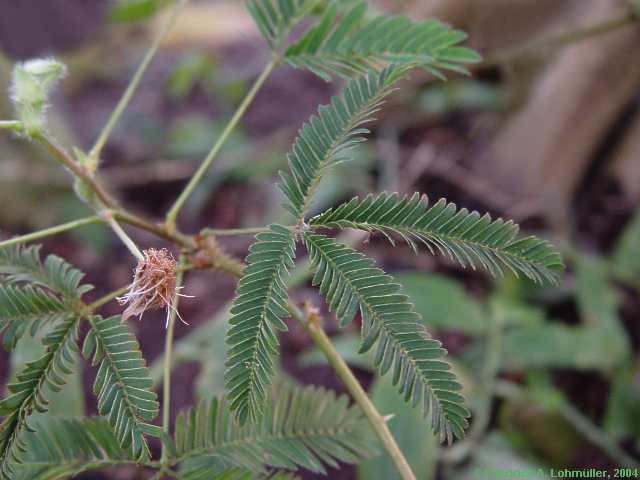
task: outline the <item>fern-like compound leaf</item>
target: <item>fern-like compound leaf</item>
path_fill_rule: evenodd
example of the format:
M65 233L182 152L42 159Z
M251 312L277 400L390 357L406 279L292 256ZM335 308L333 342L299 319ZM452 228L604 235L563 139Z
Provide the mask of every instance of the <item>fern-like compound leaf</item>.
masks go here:
M319 0L248 0L247 7L253 18L256 24L272 50L277 51L295 26L319 3Z
M420 322L420 316L394 279L375 266L373 261L362 254L325 236L306 232L303 237L310 254L311 267L314 272L313 284L318 285L330 308L343 326L351 322L358 309L361 313L363 342L360 352L365 352L376 346L374 362L382 375L392 370L392 380L406 400L415 406L422 401L424 417L430 416L432 429L440 435L440 441L463 437L469 415L464 405L464 399L458 392L461 388L444 357L446 353L437 340L430 338Z
M21 286L8 284L0 286L0 333L4 330L3 345L6 350L12 350L27 330L31 331L32 335L38 330L42 323L59 320L69 313L69 308L53 295L36 286L29 285Z
M226 364L225 381L231 407L240 423L244 424L249 419L254 422L262 418L270 384L274 371L274 363L278 350L277 330L286 331L287 327L283 320L288 314L285 278L289 269L293 267L294 251L294 233L279 225L271 225L269 231L257 235L246 259L247 266L237 288L236 296L231 309L230 325L226 341L229 347L228 358Z
M109 424L101 419L92 418L78 419L42 418L35 421L30 425L33 429L25 430L21 436L25 449L20 456L21 463L15 465L15 479L34 480L50 480L70 477L90 470L120 465L135 464L135 459L129 456L127 452L121 448Z
M285 62L295 67L308 69L326 80L330 80L333 75L349 77L389 63L418 65L440 78L444 78L443 69L466 73L465 64L478 62L481 57L472 50L459 45L467 37L465 33L432 19L420 22L414 22L404 16L377 15L373 16L367 15L367 3L360 2L341 16L339 2L331 1L328 5L322 17L313 28L309 29L301 39L288 47L284 55Z
M400 67L393 65L378 73L372 71L349 82L342 95L333 97L330 104L319 108L318 115L312 117L300 130L288 158L289 171L281 173L280 188L287 198L286 209L293 214L296 219L302 220L308 208L313 195L326 168L348 159L348 150L363 140L363 135L369 132L363 125L372 120L372 115L380 106L385 98L392 90L393 84L407 72L408 67Z
M564 268L560 255L549 242L533 237L518 238L519 226L511 221L493 220L488 214L482 215L475 211L471 212L464 208L458 209L456 205L443 199L430 206L427 196L415 193L411 197L382 193L377 195L369 195L362 199L357 197L346 203L326 211L310 220L310 224L317 228L354 228L372 232L381 232L394 245L393 235L401 236L417 253L420 242L432 253L439 252L465 266L469 265L474 268L480 265L494 275L502 274L505 267L517 275L522 274L534 281L556 283L559 272Z
M77 300L85 293L94 287L88 285L81 285L80 283L84 275L81 271L73 267L63 259L55 255L48 255L43 263L40 259L39 246L0 249L0 276L10 283L22 282L29 283L34 283L47 288L59 295L67 302Z
M345 395L338 397L332 392L320 387L279 386L272 389L265 415L257 422L238 428L230 414L230 404L224 397L201 403L198 407L181 414L176 421L175 441L178 458L184 460L195 457L208 457L223 468L239 468L256 473L264 473L268 467L289 470L304 468L315 472L326 473L325 465L337 467L339 462L354 463L376 453L376 444L368 423L359 408L350 405Z
M27 424L28 417L35 411L42 413L47 411L48 403L46 396L48 391L59 391L65 383L65 377L72 373L72 368L74 364L74 354L77 350L78 330L78 317L70 314L58 327L44 338L43 342L46 347L46 352L41 358L27 364L23 371L17 377L17 381L8 386L10 395L0 402L0 416L6 417L0 426L0 479L13 479L13 464L20 461L20 453L25 447L24 442L21 437L21 433L29 428Z
M157 416L159 409L156 393L152 391L153 383L136 338L122 321L121 315L104 319L99 317L89 318L90 330L85 339L82 352L85 357L90 357L93 351L93 365L99 365L93 389L98 398L98 410L101 415L105 416L112 428L122 448L126 449L134 458L141 459L149 458L149 450L144 433L158 428L146 423Z

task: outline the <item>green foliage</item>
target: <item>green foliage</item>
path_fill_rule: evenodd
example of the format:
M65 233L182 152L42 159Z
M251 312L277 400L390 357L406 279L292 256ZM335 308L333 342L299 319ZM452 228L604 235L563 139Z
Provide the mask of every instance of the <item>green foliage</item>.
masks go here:
M227 343L229 347L225 378L231 408L235 413L240 423L244 424L249 419L256 423L263 415L266 396L274 371L274 358L278 351L277 330L286 331L287 327L282 319L288 315L285 277L293 266L294 250L294 240L292 232L279 225L272 225L269 232L261 233L256 236L257 241L252 245L246 258L247 266L237 288L237 296L231 309L230 327L227 336Z
M111 21L116 22L135 22L147 19L157 13L164 6L171 3L171 0L120 0L109 6L109 16Z
M640 213L636 213L634 217L629 222L616 245L612 257L612 261L615 272L618 275L624 280L640 287Z
M427 247L432 254L437 251L466 267L480 265L494 275L502 274L505 267L517 275L522 274L534 281L556 283L558 274L563 268L561 257L548 242L533 237L517 238L518 226L511 221L505 222L501 219L493 221L488 214L482 216L477 212L469 212L466 208L458 209L455 204L442 199L430 207L426 196L415 193L411 197L382 193L377 195L368 195L363 199L355 198L310 220L310 225L320 228L355 228L371 232L381 232L394 245L393 234L400 236L417 254L418 248L416 241Z
M361 136L369 131L362 126L372 120L371 116L380 106L385 98L392 90L393 84L408 71L405 67L391 66L379 73L370 72L351 81L346 87L342 96L333 97L330 105L320 106L317 116L312 116L308 122L303 125L288 156L289 172L281 172L280 188L288 199L285 208L298 220L303 219L322 176L327 168L348 159L348 150L365 139Z
M21 438L26 449L20 456L21 464L15 466L16 479L35 480L50 480L71 476L88 470L123 464L134 464L136 460L129 456L125 450L121 449L107 421L91 418L79 419L54 418L40 419L32 423L33 430L25 430Z
M22 373L17 376L17 382L8 386L10 395L0 402L0 416L6 417L0 426L0 478L12 479L13 469L12 463L20 461L19 452L25 448L24 442L20 437L21 432L27 428L27 418L35 411L42 413L47 411L48 402L45 393L45 388L58 392L64 385L66 376L72 373L74 358L73 354L77 351L78 329L78 318L70 314L55 330L44 338L43 342L47 349L45 355L35 361L28 363Z
M395 275L397 281L402 285L405 292L414 304L417 312L423 317L423 321L433 330L439 333L452 331L461 332L471 336L480 336L486 331L487 320L485 312L481 305L467 292L461 283L447 276L433 273L406 273L402 272Z
M63 259L55 255L48 255L43 265L40 259L39 246L31 246L29 247L21 247L0 249L0 275L6 283L24 282L36 284L47 288L61 296L66 304L71 304L94 287L88 285L79 285L84 275L80 270L74 268Z
M0 285L0 332L6 329L3 339L3 345L6 350L13 350L17 342L30 327L32 336L38 330L42 322L49 322L60 320L69 311L61 301L42 289L31 285L22 286L10 285Z
M344 9L339 1L328 1L321 18L297 41L289 45L283 55L283 60L293 67L308 69L328 81L335 75L345 77L366 73L390 63L417 65L443 79L442 69L466 73L466 69L462 65L479 61L479 56L472 50L458 46L466 37L465 33L451 28L436 20L414 22L405 17L385 15L369 15L366 2L358 2L350 8ZM272 49L278 51L293 27L305 12L320 2L299 0L254 0L248 3L254 19Z
M350 323L358 309L362 317L362 331L363 341L360 352L366 352L377 344L374 362L382 376L393 368L392 383L399 386L399 391L414 407L422 401L424 417L430 416L432 429L440 435L440 439L451 442L453 437L461 438L467 425L468 412L464 406L464 399L458 392L461 388L449 366L443 359L446 353L438 341L430 338L408 298L390 276L374 266L374 262L363 255L325 236L306 233L304 237L315 273L312 284L318 285L331 311L336 314L342 327Z
M349 405L346 396L337 397L333 392L317 387L297 387L278 385L272 392L264 416L257 422L238 428L230 412L230 402L223 398L203 402L177 417L175 431L175 442L178 460L186 460L192 457L208 457L210 462L216 462L225 468L240 468L255 472L266 472L268 467L291 470L305 468L314 472L326 473L325 465L337 467L337 462L354 463L375 453L376 449L375 439L366 420L358 407ZM202 464L194 470L203 469Z
M295 26L319 3L319 0L248 0L246 3L248 9L271 49L277 51Z
M88 319L91 329L85 339L82 351L85 358L90 358L93 352L92 365L99 365L93 389L99 400L98 407L99 413L107 418L121 446L137 459L145 459L149 457L149 449L143 433L159 435L158 428L146 423L157 416L159 408L156 393L152 391L153 383L151 379L136 338L122 321L121 315L108 318L94 317Z

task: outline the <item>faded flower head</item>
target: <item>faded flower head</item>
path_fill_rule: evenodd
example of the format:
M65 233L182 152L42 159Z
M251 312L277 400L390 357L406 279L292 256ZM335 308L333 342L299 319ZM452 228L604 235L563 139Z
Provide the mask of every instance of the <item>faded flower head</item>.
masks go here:
M129 304L123 313L123 322L132 316L137 316L141 321L144 311L165 308L167 312L167 327L171 310L175 310L176 286L176 261L168 250L151 248L143 251L144 259L139 261L134 272L134 278L128 292L123 296L117 299L121 305ZM178 316L183 322L182 318Z

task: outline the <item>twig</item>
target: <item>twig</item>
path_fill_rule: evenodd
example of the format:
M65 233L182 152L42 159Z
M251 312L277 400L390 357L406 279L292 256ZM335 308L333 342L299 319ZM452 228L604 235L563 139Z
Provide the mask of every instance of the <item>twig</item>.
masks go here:
M258 92L277 64L274 58L265 68L253 85L217 140L199 167L166 215L166 224L169 231L174 231L178 214L186 201L215 159L218 153L252 102Z
M44 229L28 234L16 237L0 242L0 248L4 248L19 244L25 243L50 236L65 232L88 225L102 222L104 220L98 216L90 216L52 227Z
M120 296L129 290L130 286L127 285L109 293L100 298L94 302L88 305L87 307L89 311L93 312L106 304L117 297Z
M22 129L22 123L19 121L7 120L9 121L0 121L0 129L7 129L17 131L21 131Z
M144 261L144 256L135 243L126 233L118 223L111 212L106 212L104 215L105 219L112 229L133 255L139 261Z
M164 354L165 355L163 385L163 401L162 424L164 432L168 435L170 432L170 407L172 358L174 333L178 306L180 297L179 293L183 283L184 274L185 258L182 254L179 260L180 267L176 275L176 286L175 297L172 302L172 307L169 312L169 316L166 334ZM170 456L163 442L161 456L161 463L166 467L166 462Z
M384 419L373 404L353 373L322 328L318 319L305 319L304 315L290 301L289 310L293 318L299 322L325 356L340 379L364 413L392 459L403 480L417 480L402 452L399 448Z
M575 29L559 33L536 39L527 44L502 50L489 55L485 58L481 65L483 67L489 67L509 63L520 57L524 56L533 52L552 48L556 48L583 40L592 37L601 35L638 21L638 14L632 10L631 5L628 11L618 13L597 22L579 27Z
M50 154L57 160L65 166L77 177L86 183L96 194L105 207L110 208L114 208L118 205L116 202L87 170L75 160L61 147L53 140L41 133L37 133L31 136L39 144Z
M201 231L201 235L206 236L224 236L247 235L253 235L264 232L268 231L270 229L267 227L254 227L250 228L243 228L221 229L206 228ZM293 229L296 227L290 226L285 228Z
M126 89L105 125L99 135L88 156L97 162L100 156L102 150L112 132L138 87L143 76L151 61L157 52L162 41L174 24L180 11L189 0L177 0L173 10L170 15L165 24L163 25L129 83Z

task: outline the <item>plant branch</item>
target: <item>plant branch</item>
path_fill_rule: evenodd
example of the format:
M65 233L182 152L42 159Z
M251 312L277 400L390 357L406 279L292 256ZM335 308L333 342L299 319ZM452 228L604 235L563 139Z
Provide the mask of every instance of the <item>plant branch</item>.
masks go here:
M108 208L115 208L117 203L107 192L99 182L81 165L75 160L61 147L53 140L49 138L43 133L36 133L31 137L45 149L50 154L57 160L65 166L77 177L86 183L96 194L104 206Z
M116 220L111 212L106 212L104 216L107 222L115 233L129 250L132 255L139 261L144 261L144 256L135 243L126 233L119 224Z
M242 228L224 229L220 229L206 228L201 231L201 235L206 236L224 236L247 235L256 235L254 234L265 232L270 229L267 227L254 227L252 228ZM286 227L292 229L296 227Z
M0 248L4 248L24 243L54 235L65 232L88 225L102 222L104 220L98 216L91 216L72 221L62 224L13 238L0 242Z
M416 480L415 475L388 428L385 420L380 414L358 381L349 367L335 348L320 324L320 318L316 315L310 315L307 319L298 308L290 302L289 310L293 318L298 321L323 353L334 370L363 412L368 419L393 461L403 480Z
M164 363L162 419L162 424L164 432L168 435L170 432L170 406L171 384L171 370L175 324L179 302L179 293L183 283L185 269L184 268L186 264L184 255L181 255L179 261L179 268L176 275L176 289L174 298L172 302L172 307L169 312L167 329L165 341L164 358ZM164 468L167 466L167 462L169 458L169 454L163 442L162 448L161 459Z
M149 65L157 52L162 41L173 26L177 18L180 11L186 4L190 0L176 0L176 3L170 15L158 33L130 81L126 89L105 125L99 135L89 154L89 158L98 161L102 150L116 125L130 102L142 79Z
M265 68L243 100L230 120L227 124L224 130L207 155L198 169L192 177L168 212L166 218L166 224L169 231L174 231L179 212L195 188L212 164L224 144L252 102L258 92L277 64L274 58Z
M11 120L8 120L4 121L0 121L0 129L7 129L17 131L22 131L22 122L15 120L17 121Z
M87 309L91 312L93 312L99 308L103 306L112 300L128 291L130 287L127 285L109 293L100 298L91 304L87 305Z
M528 43L499 51L487 56L481 65L484 67L495 66L502 64L507 64L521 57L534 52L551 48L556 48L610 32L619 28L639 21L638 13L633 10L630 6L628 11L618 13L597 22L579 27L575 29L535 39Z

